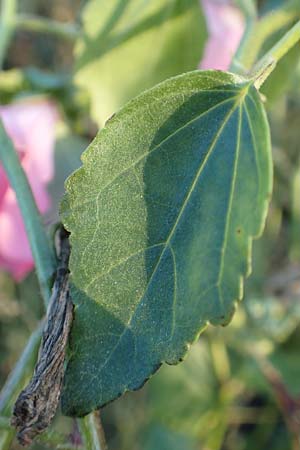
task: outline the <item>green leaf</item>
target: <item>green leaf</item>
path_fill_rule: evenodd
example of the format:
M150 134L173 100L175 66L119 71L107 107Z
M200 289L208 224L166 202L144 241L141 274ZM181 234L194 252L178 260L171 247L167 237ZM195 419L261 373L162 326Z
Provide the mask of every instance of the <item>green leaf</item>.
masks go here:
M229 323L234 311L236 301L242 297L243 276L248 275L250 270L251 239L262 232L272 181L269 129L259 95L251 83L231 74L214 71L196 71L168 80L130 102L106 124L82 157L83 166L69 178L66 184L67 193L62 204L61 213L64 224L71 233L72 254L70 263L73 300L75 304L75 318L71 336L71 346L62 401L64 412L71 415L82 415L114 399L125 391L139 388L163 361L174 364L183 358L191 344L210 321L213 325Z
M277 348L270 358L272 363L282 376L283 380L287 387L289 391L294 397L298 397L300 393L300 370L298 362L299 353L297 348L290 343L288 350L284 348ZM299 335L295 337L299 337Z
M169 77L191 70L196 69L200 60L206 36L205 22L201 12L198 0L109 0L90 0L84 10L83 17L84 36L78 43L76 51L75 82L81 87L87 89L90 95L92 117L102 126L105 120L126 102L144 90Z
M51 197L52 204L50 209L46 215L46 222L55 223L59 221L58 214L59 204L64 191L64 182L68 176L80 166L80 157L83 151L88 146L88 140L71 133L71 130L64 124L60 123L56 136L56 140L54 154L54 162L55 168L54 173L54 177L48 185L48 191Z
M211 423L212 412L217 413L226 402L221 398L219 388L220 384L215 374L213 362L208 344L203 337L200 342L194 344L190 351L188 356L183 363L175 367L170 370L168 366L163 366L157 375L150 380L148 384L148 392L147 411L149 416L148 420L158 423L164 424L174 428L178 431L203 438L207 437L216 431L215 427L219 427L221 423ZM201 389L199 389L199 383L201 383Z
M148 427L143 436L141 440L141 448L145 450L157 450L155 449L164 450L197 450L199 447L196 440L189 436L171 429L159 424L151 423Z
M219 450L227 427L227 420L232 400L232 394L223 395L223 390L220 383L215 374L214 362L212 358L210 349L205 339L201 339L201 343L199 342L194 345L185 361L171 370L167 366L163 366L157 375L151 379L148 385L146 417L147 422L160 424L191 437L198 438L198 447L213 450Z

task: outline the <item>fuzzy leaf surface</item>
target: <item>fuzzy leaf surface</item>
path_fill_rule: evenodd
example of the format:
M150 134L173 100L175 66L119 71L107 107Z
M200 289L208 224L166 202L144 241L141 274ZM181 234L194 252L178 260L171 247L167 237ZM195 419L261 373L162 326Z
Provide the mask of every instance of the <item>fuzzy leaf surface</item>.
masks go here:
M163 362L176 364L184 357L188 349L208 323L225 325L230 321L237 301L242 298L243 278L250 272L251 241L262 232L272 185L269 128L259 95L251 83L228 73L213 71L195 71L163 82L130 102L108 122L82 156L83 166L68 179L61 214L64 225L71 233L72 254L70 263L73 300L76 306L62 401L64 413L71 415L83 415L111 401L126 391L139 388Z

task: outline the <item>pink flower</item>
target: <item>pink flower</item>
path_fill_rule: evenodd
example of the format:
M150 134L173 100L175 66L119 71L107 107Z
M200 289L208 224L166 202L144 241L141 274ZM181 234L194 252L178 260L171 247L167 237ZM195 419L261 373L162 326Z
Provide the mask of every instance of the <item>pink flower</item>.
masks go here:
M210 69L227 70L240 41L244 30L244 18L240 10L232 5L229 0L202 0L202 6L206 19L209 37L206 44L203 57L199 67L202 69Z
M54 155L55 125L58 118L58 113L54 104L44 99L35 100L31 99L0 107L0 116L7 132L13 142L31 186L37 205L41 213L45 213L52 204L46 189L47 183L52 179L54 172ZM6 270L12 274L16 281L20 281L34 266L33 259L15 194L10 186L4 171L0 165L0 268Z

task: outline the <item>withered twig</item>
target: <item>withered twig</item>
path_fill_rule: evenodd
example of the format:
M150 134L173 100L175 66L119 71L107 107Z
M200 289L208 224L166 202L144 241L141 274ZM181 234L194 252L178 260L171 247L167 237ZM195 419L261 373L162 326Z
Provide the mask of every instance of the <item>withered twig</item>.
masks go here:
M47 319L43 333L41 345L38 359L33 376L27 387L21 392L15 404L11 423L17 430L17 435L19 442L23 445L29 445L34 437L43 432L50 424L54 416L58 406L62 386L64 361L67 341L73 317L73 307L69 292L69 278L68 263L70 250L67 232L63 229L59 229L58 236L57 255L59 260L56 277L54 284L47 314Z
M256 359L263 374L270 385L273 391L275 399L282 413L283 418L290 433L292 438L293 448L295 450L300 450L300 396L293 397L289 392L279 371L270 363L272 362L261 356L256 358Z

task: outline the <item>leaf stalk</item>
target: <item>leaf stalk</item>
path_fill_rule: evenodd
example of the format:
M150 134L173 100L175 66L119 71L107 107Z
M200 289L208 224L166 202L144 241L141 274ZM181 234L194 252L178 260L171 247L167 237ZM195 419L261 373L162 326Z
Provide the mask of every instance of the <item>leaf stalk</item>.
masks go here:
M79 428L83 439L84 445L85 450L107 450L107 446L104 433L101 422L99 410L94 412L79 420L78 421Z
M282 57L295 45L300 41L300 20L268 51L260 60L259 60L252 70L250 76L256 80L254 84L257 89L259 89L274 69Z
M253 16L247 18L244 34L230 66L230 71L243 75L247 74L251 70L264 43L270 36L285 27L290 26L298 20L300 16L299 0L289 0L283 7L269 13L268 13L260 18Z

